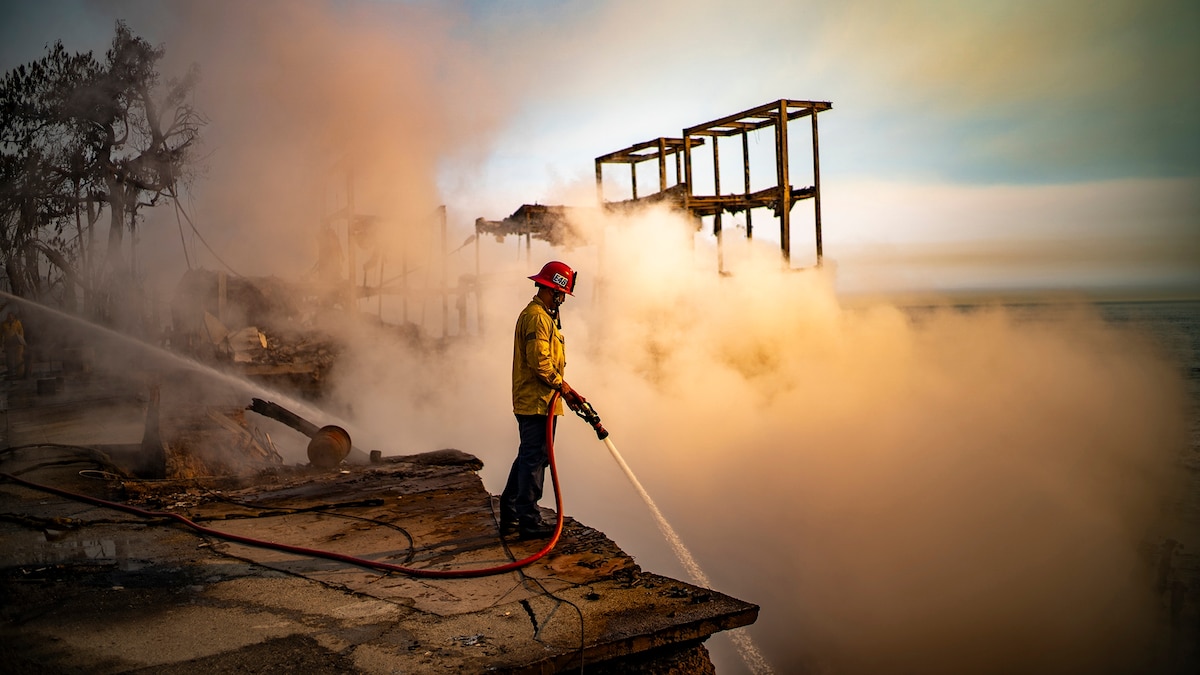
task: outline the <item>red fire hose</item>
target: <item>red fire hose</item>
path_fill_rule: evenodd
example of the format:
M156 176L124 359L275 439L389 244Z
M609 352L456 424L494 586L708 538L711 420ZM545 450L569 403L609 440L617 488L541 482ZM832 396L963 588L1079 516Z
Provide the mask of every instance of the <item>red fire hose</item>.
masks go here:
M498 566L485 568L441 570L414 568L327 551L267 541L205 527L180 514L147 510L28 481L7 473L0 473L0 477L28 487L70 499L117 510L148 518L166 518L174 520L204 534L252 546L273 549L306 556L328 559L387 572L394 572L410 576L428 578L464 578L488 576L505 573L528 565L542 558L552 550L560 539L564 523L562 497L556 468L553 445L554 430L553 423L553 410L560 393L555 391L550 401L547 419L547 452L555 496L557 515L556 527L549 541L541 550L526 558Z

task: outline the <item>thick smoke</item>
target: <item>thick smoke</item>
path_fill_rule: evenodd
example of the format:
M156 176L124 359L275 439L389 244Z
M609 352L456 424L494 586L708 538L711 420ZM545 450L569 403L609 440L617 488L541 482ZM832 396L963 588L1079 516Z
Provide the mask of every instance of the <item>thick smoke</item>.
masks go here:
M1172 460L1186 443L1183 390L1178 374L1144 337L1108 326L1085 307L904 310L884 305L851 309L839 306L827 275L819 271L781 273L770 255L744 262L731 278L713 274L711 252L677 245L685 224L665 214L647 214L607 231L602 301L593 308L594 338L573 364L575 384L592 395L629 462L721 589L764 605L755 633L765 653L782 672L828 667L834 672L1090 672L1141 662L1153 616L1141 547L1146 544ZM671 565L659 544L653 554L659 568ZM608 501L632 492L610 483ZM620 521L605 525L621 540Z
M213 270L227 266L241 275L297 277L311 272L317 260L321 226L329 225L345 242L348 212L367 219L373 227L356 256L355 278L362 282L365 264L376 251L385 256L385 270L399 271L401 258L426 256L437 250L432 223L441 200L436 183L440 164L451 161L467 162L486 150L484 142L510 107L507 98L473 65L481 60L469 43L451 37L455 15L416 7L270 1L250 3L183 3L168 21L166 73L179 71L191 61L201 65L202 84L194 104L208 116L204 145L183 204L221 260L215 259L184 222L184 236L200 264ZM169 288L181 263L175 212L165 208L147 230L146 246L172 252L149 262L149 277Z
M1046 672L1097 671L1143 662L1154 613L1144 549L1169 482L1171 461L1186 441L1182 384L1149 340L1107 325L1085 306L1056 308L842 307L827 271L783 272L771 247L742 246L730 276L715 275L713 250L702 241L691 246L688 224L670 213L649 212L585 223L604 244L568 251L534 248L533 259L516 261L491 244L483 335L434 352L372 342L353 350L338 389L365 437L392 453L456 446L482 457L486 486L498 493L518 441L508 401L512 321L534 290L525 278L553 256L582 269L580 289L564 308L569 380L595 404L627 460L720 590L763 605L752 634L777 671ZM684 576L640 501L586 425L570 418L560 427L559 460L568 514L607 532L649 569ZM723 672L739 672L737 658L718 638L713 645Z
M348 414L357 445L395 455L455 446L483 458L485 485L498 493L518 442L508 397L512 322L534 289L525 279L548 259L561 258L582 271L579 293L564 308L570 381L595 403L623 454L720 590L763 605L752 634L778 672L1095 672L1138 660L1153 613L1138 547L1147 540L1172 457L1184 441L1182 384L1145 339L1106 325L1086 308L1065 309L1054 318L996 307L910 311L885 305L841 307L829 271L782 272L770 247L742 246L729 277L716 275L713 251L676 215L651 212L582 223L602 243L570 251L481 243L480 335L448 344L413 341L353 319L340 326L349 347L331 385L329 406ZM428 218L440 202L434 178L444 158L470 156L510 105L471 66L471 46L453 41L446 19L413 9L325 12L316 3L190 4L180 35L166 41L174 58L201 62L206 85L197 104L212 117L207 176L193 186L193 215L233 269L245 275L301 276L314 264L320 218L348 202L341 170L354 166L356 211L379 218L381 249L393 257L436 259L436 232ZM568 419L560 434L560 461L568 514L605 531L650 570L681 574L641 503L584 424ZM146 227L146 247L178 245L173 214L167 228ZM151 272L175 282L179 260L164 255ZM457 260L449 280L471 271L471 260ZM739 668L715 639L723 670ZM513 207L536 198L513 194Z

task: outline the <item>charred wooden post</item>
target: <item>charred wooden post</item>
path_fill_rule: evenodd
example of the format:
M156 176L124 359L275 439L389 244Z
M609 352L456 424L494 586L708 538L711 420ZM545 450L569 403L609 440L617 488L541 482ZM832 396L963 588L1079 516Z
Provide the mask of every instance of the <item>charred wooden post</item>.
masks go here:
M310 438L307 451L310 462L316 468L332 468L338 466L349 454L352 448L352 443L349 433L344 429L335 425L328 425L320 427L275 403L253 398L248 410L283 423Z
M667 151L665 138L661 137L657 139L658 145L659 190L661 192L667 190L666 164L666 159Z
M713 214L713 232L717 242L717 255L718 273L724 273L723 239L722 230L722 212L719 210ZM721 194L720 179L719 139L714 136L712 144L713 166L714 194L718 196Z
M822 229L820 191L819 146L818 137L817 116L815 112L811 117L812 145L813 173L814 178L813 189L813 194L815 218L815 231L816 263L818 267L822 266L823 258Z
M750 160L749 157L749 135L747 130L743 128L741 135L743 164L744 192L744 198L749 200L751 192ZM753 238L752 215L752 209L745 209L746 236L748 240Z
M247 409L268 418L273 419L297 431L310 438L314 437L319 430L318 426L281 406L272 402L254 398L251 404Z
M780 244L785 266L790 266L791 252L790 236L791 230L790 218L792 202L790 184L786 102L781 101L776 136L776 163L778 182L778 202L777 213L780 220Z
M149 387L144 430L140 452L135 466L131 466L131 472L138 477L160 479L166 476L166 454L160 431L160 385L156 377Z
M602 204L618 205L643 201L660 201L665 200L678 201L684 179L681 167L681 154L686 161L687 154L684 149L684 140L680 138L671 138L661 137L595 158L595 169L598 201ZM603 183L603 168L605 164L625 165L629 167L631 174L631 199L626 201L607 201L604 194ZM639 196L637 188L637 169L639 164L649 161L656 161L659 171L659 190L643 197ZM674 186L668 186L666 159L674 155L676 169ZM694 145L703 145L702 141L693 141Z

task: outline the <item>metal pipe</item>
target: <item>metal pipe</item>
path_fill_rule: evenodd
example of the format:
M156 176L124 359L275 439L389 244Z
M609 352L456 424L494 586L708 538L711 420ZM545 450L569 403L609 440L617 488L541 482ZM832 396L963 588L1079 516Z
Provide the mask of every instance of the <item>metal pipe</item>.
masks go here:
M334 425L327 425L320 428L311 438L307 448L307 455L312 466L318 468L336 468L348 456L352 446L351 438L347 431L341 427Z

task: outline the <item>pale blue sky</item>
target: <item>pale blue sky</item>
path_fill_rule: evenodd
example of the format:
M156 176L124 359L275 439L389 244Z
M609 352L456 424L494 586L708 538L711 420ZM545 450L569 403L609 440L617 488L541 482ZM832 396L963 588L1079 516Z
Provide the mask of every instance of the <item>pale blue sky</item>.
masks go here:
M351 36L361 25L384 37L393 30L405 83L420 82L413 99L432 101L429 115L454 125L426 149L444 202L464 220L504 217L522 203L567 203L588 192L596 155L781 98L829 100L834 108L820 117L826 253L848 264L867 248L888 251L888 265L930 256L920 247L932 242L943 246L1001 246L1008 256L1046 258L1047 241L1077 253L1075 242L1088 241L1089 267L1141 265L1137 275L1113 272L1112 284L1200 288L1200 7L1189 0L1071 0L988 2L851 0L843 2L673 0L392 2L256 3L257 12L233 2L2 1L1 68L36 59L57 38L71 49L104 51L118 17L152 42L167 44L170 59L199 62L212 97L237 62L273 60L280 43L254 40L255 25L275 31L271 16L309 12ZM1057 277L1063 286L1096 284L1096 274L1072 274L1065 263L1026 280L1036 285ZM972 287L969 266L948 273L943 285ZM246 112L214 117L213 138ZM1152 245L1130 261L1131 241ZM355 51L353 36L336 50ZM1015 267L1011 286L1025 285Z

